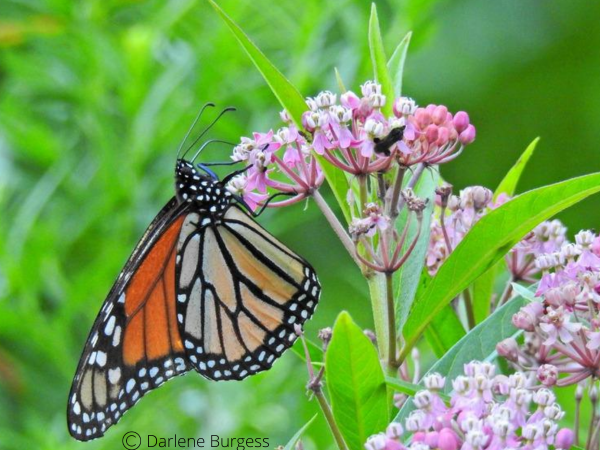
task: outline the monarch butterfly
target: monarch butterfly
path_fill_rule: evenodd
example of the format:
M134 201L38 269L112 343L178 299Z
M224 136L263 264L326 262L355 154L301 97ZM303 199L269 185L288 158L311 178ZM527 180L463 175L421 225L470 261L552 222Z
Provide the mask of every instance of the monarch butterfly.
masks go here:
M245 169L233 172L222 180L204 164L193 165L193 160L210 141L204 144L191 161L179 156L182 147L206 106L215 106L208 103L199 113L179 148L175 169L175 195L158 214L140 240L109 293L93 325L78 365L69 396L67 412L69 431L75 439L84 441L98 438L143 396L169 379L193 369L210 380L239 380L270 368L274 362L297 338L293 328L312 316L320 296L320 285L311 265L286 247L253 220L254 214L241 198L226 189L227 182ZM210 129L227 108L206 128L193 145Z

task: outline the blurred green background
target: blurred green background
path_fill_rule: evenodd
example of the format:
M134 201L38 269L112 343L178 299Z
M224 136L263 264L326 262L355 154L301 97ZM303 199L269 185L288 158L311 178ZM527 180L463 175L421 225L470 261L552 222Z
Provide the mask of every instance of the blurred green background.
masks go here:
M121 449L121 436L130 430L164 436L269 437L271 445L284 444L318 409L305 395L306 369L291 351L270 371L240 383L212 383L192 374L175 380L148 396L102 439L89 444L77 443L68 436L65 421L66 396L85 338L104 297L145 226L171 194L175 149L200 105L208 100L240 110L219 122L212 135L234 141L254 131L279 126L279 105L214 11L204 1L1 0L0 13L0 449ZM433 102L468 111L478 130L478 139L458 160L442 168L443 175L458 188L479 183L493 188L528 143L538 135L543 138L522 182L522 190L600 169L597 154L600 107L600 3L585 1L521 0L481 1L391 0L377 2L386 45L391 50L409 29L413 31L403 91L423 105ZM221 0L221 5L306 95L336 86L332 68L338 67L346 83L354 88L371 76L366 37L369 1ZM312 338L320 328L331 324L340 309L348 309L363 328L372 325L365 286L313 204L266 212L260 221L317 267L324 289L321 306L307 329ZM571 230L595 227L600 219L600 197L582 203L561 216ZM333 444L321 417L307 433L307 448L329 449ZM226 150L214 147L205 158L225 159Z

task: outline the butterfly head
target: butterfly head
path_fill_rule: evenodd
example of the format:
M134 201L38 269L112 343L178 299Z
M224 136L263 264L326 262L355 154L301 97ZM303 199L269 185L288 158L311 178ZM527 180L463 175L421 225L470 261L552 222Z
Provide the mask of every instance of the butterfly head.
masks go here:
M201 172L191 163L180 158L177 162L175 172L175 185L177 198L181 202L193 203L201 210L216 214L224 212L230 205L233 199L232 194L225 188L216 175L205 168L206 173Z

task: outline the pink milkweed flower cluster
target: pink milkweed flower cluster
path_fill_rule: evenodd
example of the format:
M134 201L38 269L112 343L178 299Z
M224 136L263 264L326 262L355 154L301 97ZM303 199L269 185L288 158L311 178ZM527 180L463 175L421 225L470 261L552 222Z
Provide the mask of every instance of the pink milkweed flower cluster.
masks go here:
M365 445L365 450L490 450L519 449L528 450L569 449L575 440L573 431L566 428L559 429L558 422L563 418L564 414L553 393L539 385L534 378L520 371L508 376L495 374L495 366L489 363L473 362L464 365L464 374L452 380L453 391L449 404L445 404L440 394L446 383L445 377L435 373L424 377L425 389L415 394L413 401L415 408L405 420L404 425L392 422L385 432L369 438Z
M241 196L248 205L253 209L264 203L269 196L269 188L277 192L289 195L289 199L270 203L270 206L286 206L300 201L309 196L320 187L324 180L324 175L316 160L309 143L292 122L284 111L280 116L287 124L275 132L271 131L264 133L255 132L252 138L242 137L240 144L234 147L232 160L243 162L248 166L247 172L234 177L228 185L228 189L233 193Z
M439 268L468 232L485 214L511 199L502 193L493 201L493 194L489 189L479 186L468 187L460 191L459 195L451 195L451 186L446 185L437 190L436 204L438 207L431 225L431 231L426 263L430 275L434 275ZM535 262L536 256L557 251L565 240L566 229L558 219L541 223L512 249L506 257L506 262L513 281L535 282L534 276L539 273L539 269Z
M452 115L444 105L429 105L421 109L411 98L387 99L378 83L368 80L361 87L361 97L349 90L339 96L329 91L322 91L314 97L306 99L307 109L302 116L302 131L296 127L286 111L279 114L285 125L275 132L271 130L265 133L255 132L252 137L243 137L233 151L232 160L246 163L248 168L247 173L234 178L228 187L230 191L240 196L254 209L268 198L269 190L289 195L289 199L271 203L270 206L283 206L295 203L309 196L320 187L325 177L314 155L320 155L329 163L356 177L364 177L369 174L382 174L399 164L404 169L419 164L430 166L445 163L457 157L467 145L474 141L476 133L467 113L462 111ZM393 101L393 114L387 117L382 110L388 101Z
M407 168L420 163L431 165L445 163L455 158L465 146L474 141L476 133L466 112L459 112L453 116L444 105L430 105L425 108L419 108L412 99L405 97L393 99L393 115L388 117L381 110L389 99L382 93L381 84L369 80L361 86L361 97L349 90L339 96L329 91L323 91L313 98L306 99L310 109L303 114L303 126L312 135L312 148L329 162L347 173L358 176L387 171L395 161Z
M535 295L541 300L529 303L513 316L513 325L525 331L525 344L520 348L514 340L508 339L499 344L498 349L500 353L519 366L531 370L537 370L538 379L547 386L564 386L581 382L589 378L597 379L600 374L600 237L592 232L585 230L578 233L575 237L575 242L564 242L551 253L540 254L535 261L537 268L543 272Z

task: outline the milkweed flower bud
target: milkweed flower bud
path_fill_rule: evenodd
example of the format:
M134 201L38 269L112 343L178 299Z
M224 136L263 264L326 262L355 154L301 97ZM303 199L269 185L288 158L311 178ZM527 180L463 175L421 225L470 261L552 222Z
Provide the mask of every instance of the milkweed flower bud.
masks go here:
M573 445L574 441L574 432L567 428L562 428L557 432L555 440L555 449L563 449L567 450Z
M519 351L518 344L514 338L508 338L497 344L496 349L499 355L506 358L508 360L514 362L518 361Z
M360 104L360 99L354 92L350 91L346 91L345 93L340 96L340 102L342 105L350 110L354 110L359 108Z
M444 428L439 432L438 439L438 446L440 450L458 450L459 446L459 440L455 433L452 429L448 428Z
M466 130L469 125L470 125L470 121L469 117L467 113L463 111L460 111L455 114L453 121L454 126L459 134Z
M322 341L323 345L323 349L326 350L330 341L331 341L332 335L332 331L331 327L327 327L320 330L319 330L318 334L318 338Z
M557 368L553 365L549 364L544 364L538 368L537 373L537 377L540 382L545 386L554 386L558 379L558 372Z
M464 145L468 145L470 144L475 140L476 136L476 130L474 126L472 125L468 125L468 126L464 131L460 133L459 138L460 142Z

